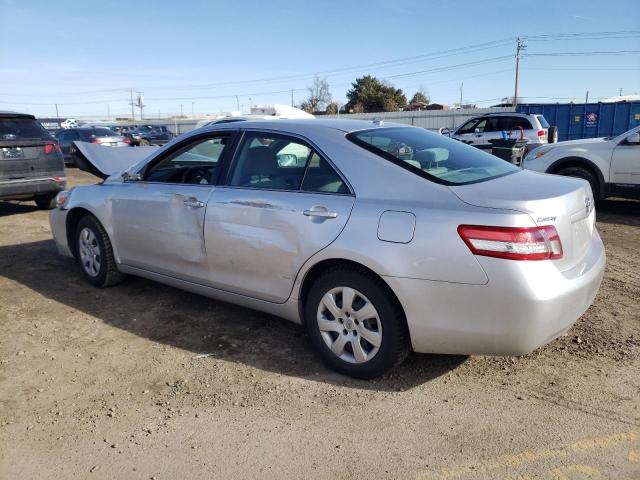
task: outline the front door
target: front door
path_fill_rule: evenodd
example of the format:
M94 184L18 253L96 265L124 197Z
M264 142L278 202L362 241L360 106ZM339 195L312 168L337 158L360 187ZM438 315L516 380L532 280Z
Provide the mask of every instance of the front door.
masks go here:
M141 181L130 181L114 187L120 189L114 197L112 208L115 242L120 259L123 264L205 285L209 283L207 256L204 239L204 225L207 202L213 191L218 172L218 164L231 140L230 134L222 135L218 134L187 140L156 160L146 168Z
M289 298L296 276L302 266L311 256L331 243L341 232L349 217L355 199L348 186L327 160L301 139L272 133L246 132L230 171L226 185L217 187L210 198L205 225L205 238L211 274L211 283L214 287L268 301L282 303Z
M632 185L636 186L640 185L640 144L636 143L630 143L626 138L617 145L613 151L611 165L611 183ZM640 131L636 129L636 133Z

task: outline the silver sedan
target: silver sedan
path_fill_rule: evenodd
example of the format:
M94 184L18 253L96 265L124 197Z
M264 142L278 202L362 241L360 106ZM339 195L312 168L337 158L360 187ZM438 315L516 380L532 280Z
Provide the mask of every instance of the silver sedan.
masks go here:
M75 259L85 279L99 288L118 284L129 273L207 296L264 311L304 325L323 360L339 372L361 378L377 377L404 360L410 351L454 354L523 355L565 333L591 304L600 286L606 255L596 228L592 193L587 181L524 171L500 159L456 141L414 127L366 121L332 120L241 121L198 129L158 149L139 151L145 159L119 156L100 147L81 145L82 166L106 178L101 184L77 187L59 195L58 206L49 216L59 252Z

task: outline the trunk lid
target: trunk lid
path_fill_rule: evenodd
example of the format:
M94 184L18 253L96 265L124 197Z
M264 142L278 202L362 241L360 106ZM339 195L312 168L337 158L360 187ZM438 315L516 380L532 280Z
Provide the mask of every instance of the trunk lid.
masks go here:
M478 183L449 187L454 194L464 202L475 206L511 210L529 214L536 226L553 225L559 234L563 249L563 258L553 261L560 271L566 271L578 265L588 251L595 226L595 214L593 196L588 182L579 179L526 171Z

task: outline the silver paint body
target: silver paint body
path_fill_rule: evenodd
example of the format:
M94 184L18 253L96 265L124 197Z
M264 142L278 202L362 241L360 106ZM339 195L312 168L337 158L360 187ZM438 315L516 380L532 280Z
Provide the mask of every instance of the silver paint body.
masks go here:
M613 138L594 138L566 141L545 145L531 151L525 158L522 165L524 169L541 172L547 172L552 165L561 159L574 158L587 160L599 169L605 183L623 184L636 186L640 184L640 144L628 144L625 140L632 135L640 132L640 127L636 127Z
M428 181L344 139L347 132L379 127L368 121L328 120L239 122L200 129L176 139L130 169L132 174L175 144L205 132L258 130L302 137L330 160L351 187L351 195L278 191L222 186L125 182L120 174L111 175L103 184L75 187L64 206L50 212L51 227L60 252L72 257L66 226L69 212L79 207L94 214L105 228L111 240L119 270L208 296L274 314L302 324L301 289L309 269L326 260L349 260L376 272L398 297L407 318L413 349L420 352L467 354L525 354L565 332L592 303L601 282L605 261L604 247L595 228L595 212L585 208L585 199L592 199L588 183L582 180L523 171L480 183L452 187ZM460 224L528 227L550 223L556 225L566 253L563 259L551 261L515 261L473 255L456 232ZM333 218L309 217L303 211L322 206L338 215ZM553 222L539 219L556 216Z

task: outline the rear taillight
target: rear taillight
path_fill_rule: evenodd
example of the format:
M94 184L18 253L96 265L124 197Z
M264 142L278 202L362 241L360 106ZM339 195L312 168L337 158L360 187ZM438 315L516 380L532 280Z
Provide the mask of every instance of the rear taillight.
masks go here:
M61 150L59 144L55 143L57 144L54 144L54 151L57 153L61 153Z
M128 144L132 141L127 137L124 137L122 141L124 142L122 143L126 143Z
M102 143L102 139L100 138L93 138L90 143L94 144L98 144Z
M546 134L544 130L538 130L537 135L539 136L537 137L542 137Z
M51 154L55 149L55 148L54 144L46 144L44 147L44 153L47 154Z
M554 226L546 226L525 228L513 227L503 227L462 225L457 228L459 234L473 254L477 255L516 260L536 260L559 259L563 257L563 251L561 241Z

